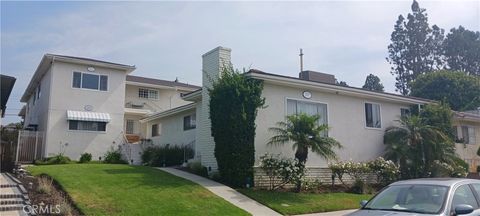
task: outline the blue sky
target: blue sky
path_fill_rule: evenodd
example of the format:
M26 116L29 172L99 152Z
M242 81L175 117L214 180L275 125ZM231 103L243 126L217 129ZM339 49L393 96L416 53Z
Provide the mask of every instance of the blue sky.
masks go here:
M361 87L367 75L373 73L380 77L388 92L394 92L394 78L389 72L390 67L385 60L391 32L398 15L410 12L411 1L328 1L306 2L5 2L1 1L1 73L18 78L7 107L6 114L17 114L22 105L19 101L43 54L51 53L87 57L127 64L136 65L137 69L131 74L171 80L178 77L180 81L196 84L201 84L201 55L219 45L232 48L233 65L238 68L256 68L267 72L293 76L297 76L299 68L298 49L304 48L304 68L333 74L340 80L346 81L349 85ZM420 1L420 6L427 9L430 24L437 24L446 31L461 24L471 30L480 31L480 0L472 1ZM19 121L18 117L7 115L3 123Z

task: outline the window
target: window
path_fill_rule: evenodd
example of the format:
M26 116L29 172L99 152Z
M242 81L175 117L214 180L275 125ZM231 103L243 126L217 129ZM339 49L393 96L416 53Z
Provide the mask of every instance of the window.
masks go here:
M81 73L79 72L73 72L73 76L72 87L76 88L80 88L81 86Z
M461 125L461 132L464 145L465 144L474 144L476 143L475 134L475 127L471 126L467 126L463 125L462 127Z
M291 99L287 99L287 115L290 115L304 113L308 115L319 115L320 117L318 124L320 125L323 124L328 124L327 104L326 106L326 104L303 101ZM324 130L322 135L326 136L328 135L328 131Z
M401 117L405 117L410 116L411 112L410 113L410 109L406 108L402 108L400 109L401 113Z
M381 128L381 121L380 106L379 104L365 103L365 111L366 123L366 127L375 128Z
M153 124L151 127L151 135L152 137L159 136L159 124Z
M158 91L156 90L141 88L139 88L139 97L141 98L154 99L158 99Z
M69 120L69 129L71 130L90 131L106 131L106 122L102 122L86 121Z
M126 134L134 134L134 120L126 120Z
M100 75L100 83L99 90L103 91L107 91L108 90L107 85L108 87L108 76L102 75Z
M459 187L458 187L455 192L453 196L452 204L452 208L450 209L454 210L457 205L464 204L470 205L475 209L479 208L478 207L478 204L474 195L472 191L468 185L463 185Z
M91 74L89 73L73 72L72 87L75 88L79 88L90 89L94 90L107 91L108 89L108 76L104 75Z
M195 129L196 127L196 114L191 114L193 115L185 116L184 119L184 130L186 130Z
M39 99L41 94L41 86L39 83L39 86L37 88L37 99Z

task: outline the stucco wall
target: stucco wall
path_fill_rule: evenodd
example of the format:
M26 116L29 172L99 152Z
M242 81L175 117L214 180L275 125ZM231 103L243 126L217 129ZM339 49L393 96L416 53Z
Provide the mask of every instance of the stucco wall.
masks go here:
M123 71L99 67L95 67L95 73L104 75L108 75L108 91L100 91L72 88L72 71L87 72L87 65L72 64L60 62L54 62L52 69L52 90L50 96L51 99L49 111L49 116L46 142L47 144L46 155L50 156L61 152L61 145L68 144L64 150L66 155L74 159L78 159L81 153L85 152L92 153L94 160L101 156L114 144L121 144L124 119L125 81L125 72ZM93 112L109 113L111 117L111 121L106 125L106 132L72 131L68 130L68 123L66 114L67 110L84 111L85 104L93 106Z
M191 143L195 140L196 129L184 130L183 125L183 118L196 112L193 110L186 110L188 111L181 112L174 115L154 120L147 123L148 127L148 136L152 141L153 145L164 145L166 144L182 146L183 145L187 145ZM160 134L159 136L151 137L151 125L159 123Z
M158 112L167 110L176 107L188 104L189 102L182 100L180 94L183 93L187 93L187 92L176 90L172 88L163 88L163 89L148 87L139 86L127 84L126 87L125 98L125 102L145 103L144 108L152 111L153 112ZM156 90L160 93L158 99L152 99L140 98L138 94L139 88L143 88Z
M47 125L48 107L50 99L51 85L52 74L50 68L43 77L40 82L40 97L36 101L34 105L33 101L33 97L37 97L36 93L37 91L36 89L35 94L30 95L30 97L27 104L26 103L27 109L24 125L27 126L30 124L38 124L38 131L44 131Z
M384 150L383 139L384 132L386 128L394 124L394 120L398 119L400 115L400 108L407 108L409 104L394 103L335 94L316 91L309 89L303 89L285 86L280 86L270 83L265 83L264 89L262 94L266 99L266 108L259 110L256 121L257 127L255 141L255 151L256 165L258 165L259 157L267 152L276 154L281 153L286 156L293 157L294 155L291 144L286 144L282 147L274 146L267 146L267 142L273 134L267 128L274 127L276 122L284 121L286 114L286 98L292 99L305 100L313 102L318 102L327 104L328 113L329 135L337 140L343 145L343 149L336 151L340 160L367 161L381 156ZM379 103L381 108L381 119L382 123L381 128L367 128L365 125L365 113L364 102ZM309 152L307 166L314 167L327 167L327 161L321 158L314 153ZM302 97L302 91L309 90L312 94L311 99L306 99Z

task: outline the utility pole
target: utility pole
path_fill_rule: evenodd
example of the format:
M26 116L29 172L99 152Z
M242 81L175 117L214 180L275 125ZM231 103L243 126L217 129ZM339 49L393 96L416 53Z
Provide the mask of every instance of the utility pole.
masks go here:
M299 53L300 59L300 72L304 71L303 70L303 54L304 56L303 51L300 47L300 55Z

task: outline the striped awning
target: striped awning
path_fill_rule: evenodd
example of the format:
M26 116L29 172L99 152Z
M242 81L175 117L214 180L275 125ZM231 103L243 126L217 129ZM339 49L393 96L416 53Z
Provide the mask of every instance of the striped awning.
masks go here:
M80 111L74 111L68 110L67 113L67 120L89 121L102 122L110 122L111 119L109 113L88 112Z

